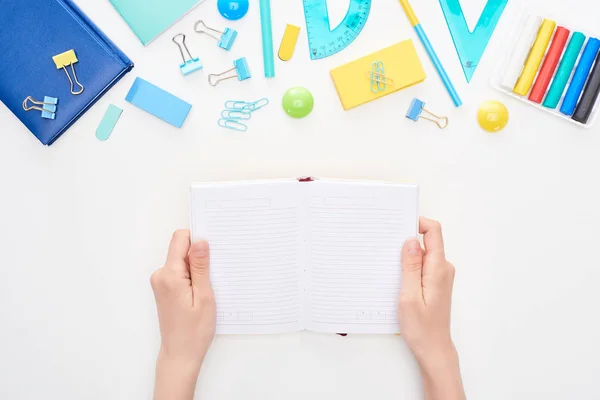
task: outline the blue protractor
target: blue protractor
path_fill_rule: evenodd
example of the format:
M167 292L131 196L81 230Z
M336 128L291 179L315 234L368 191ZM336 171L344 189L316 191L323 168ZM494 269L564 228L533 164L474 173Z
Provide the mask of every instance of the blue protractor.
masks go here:
M325 58L341 51L351 44L358 36L362 30L369 16L372 0L350 0L350 5L347 13L342 22L335 28L331 30L326 0L303 0L310 53L312 60Z

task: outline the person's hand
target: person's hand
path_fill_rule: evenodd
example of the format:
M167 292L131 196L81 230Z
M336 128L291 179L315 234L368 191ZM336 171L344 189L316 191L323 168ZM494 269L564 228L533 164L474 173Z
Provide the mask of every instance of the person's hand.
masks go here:
M402 252L402 283L398 314L401 333L420 365L425 387L426 399L464 399L464 392L458 364L458 357L451 338L450 325L452 292L455 273L454 266L446 260L441 226L438 222L420 217L420 233L423 234L424 251L416 238L410 239L405 243Z
M190 233L186 229L174 232L170 245L165 266L152 274L151 283L156 300L161 336L161 346L157 362L155 390L155 399L192 399L201 365L215 335L216 323L216 309L214 295L209 276L209 247L207 242L203 241L190 245Z

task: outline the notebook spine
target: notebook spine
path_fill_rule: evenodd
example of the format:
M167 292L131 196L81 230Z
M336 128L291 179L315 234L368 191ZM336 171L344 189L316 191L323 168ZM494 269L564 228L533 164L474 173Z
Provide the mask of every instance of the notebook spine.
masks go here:
M63 6L66 10L70 12L74 19L80 23L83 27L87 29L90 34L97 42L103 46L108 53L117 57L124 65L129 67L129 69L133 68L133 62L113 43L111 41L99 28L72 0L57 0L57 2Z

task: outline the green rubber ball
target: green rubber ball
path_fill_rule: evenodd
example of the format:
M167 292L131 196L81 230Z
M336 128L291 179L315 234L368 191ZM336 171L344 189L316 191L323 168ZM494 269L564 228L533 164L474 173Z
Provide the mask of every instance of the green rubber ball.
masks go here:
M312 112L314 105L314 99L312 94L306 89L302 87L296 87L290 89L284 94L282 102L283 108L288 115L293 118L303 118L307 116Z

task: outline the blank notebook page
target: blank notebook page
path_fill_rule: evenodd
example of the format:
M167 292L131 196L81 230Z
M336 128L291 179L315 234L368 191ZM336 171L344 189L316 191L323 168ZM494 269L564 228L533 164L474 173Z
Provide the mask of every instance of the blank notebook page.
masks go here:
M324 180L310 183L307 236L308 240L308 310L307 330L320 332L389 334L398 332L397 307L401 281L401 249L406 239L417 236L418 196L418 185L363 183Z
M210 242L211 260L210 272L217 303L217 333L227 334L278 333L298 331L304 329L304 276L301 258L303 246L303 228L305 212L305 197L300 192L302 184L296 181L290 182L217 184L200 184L192 186L192 218L193 240L206 239Z

